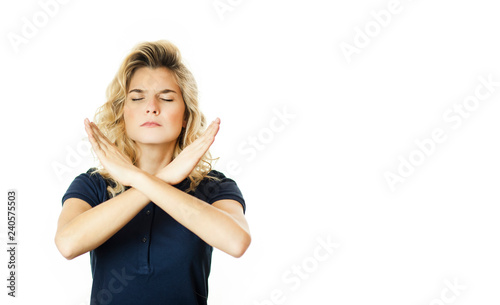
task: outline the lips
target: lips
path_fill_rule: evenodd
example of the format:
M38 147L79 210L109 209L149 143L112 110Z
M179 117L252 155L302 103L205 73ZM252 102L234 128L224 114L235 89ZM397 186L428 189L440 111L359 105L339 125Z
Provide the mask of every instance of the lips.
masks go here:
M152 121L149 121L144 123L140 126L143 127L157 127L161 126L161 125L157 123Z

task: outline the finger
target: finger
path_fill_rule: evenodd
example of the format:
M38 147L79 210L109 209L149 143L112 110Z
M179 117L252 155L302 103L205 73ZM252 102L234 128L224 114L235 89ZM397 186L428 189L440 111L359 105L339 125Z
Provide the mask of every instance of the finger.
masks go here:
M218 118L216 118L211 124L207 130L206 139L204 140L213 141L220 128L220 119Z
M207 128L202 136L203 137L211 137L214 132L217 132L220 122L220 120L221 119L217 118L215 120L211 122L211 123Z
M217 135L217 134L220 129L220 125L221 121L220 118L217 117L215 120L215 128L216 128L214 136Z
M101 141L101 142L105 142L105 137L95 123L91 122L90 125L91 128L96 138L97 139Z
M199 149L203 151L204 154L213 143L215 139L215 137L218 132L220 128L220 120L218 117L217 119L213 121L207 130L205 135L201 138L200 145Z
M101 151L103 151L102 150L99 143L96 139L94 135L94 133L90 125L90 123L88 119L85 119L85 129L88 136L90 142L95 152L97 153Z
M110 150L112 145L113 145L109 140L100 130L95 123L91 122L90 125L91 126L95 136L98 141L99 141L101 148Z
M185 148L186 152L189 151L197 155L201 154L200 156L204 154L208 149L213 142L216 133L218 132L220 119L217 119L211 122L211 123L203 133L200 137L199 137L192 143Z
M103 151L106 147L102 140L100 136L93 127L91 123L89 121L87 129L88 127L89 136L93 141L96 147L97 148L101 151Z
M115 144L110 141L100 130L96 124L92 122L92 123L89 124L92 128L94 132L94 136L99 144L99 146L103 152L104 153L108 156L114 155L115 156L121 159L126 161L130 161L128 158L123 155L123 153L118 150Z

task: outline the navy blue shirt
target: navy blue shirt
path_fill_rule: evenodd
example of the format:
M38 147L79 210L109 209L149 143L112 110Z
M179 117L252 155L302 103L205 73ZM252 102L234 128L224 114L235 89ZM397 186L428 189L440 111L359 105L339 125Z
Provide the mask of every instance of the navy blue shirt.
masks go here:
M91 305L131 304L135 305L142 304L154 305L158 304L186 305L207 304L208 290L208 277L210 272L212 251L214 249L153 203L151 202L121 229L103 244L90 252L90 258L93 281L91 297ZM85 201L93 207L109 199L106 187L111 183L99 174L90 174L91 170L76 177L69 187L62 199L63 204L69 198L78 198ZM220 181L204 179L193 192L188 193L210 204L223 199L232 199L240 202L245 213L246 207L243 197L236 183L213 169L208 175L218 177ZM191 182L187 179L173 187L185 191Z

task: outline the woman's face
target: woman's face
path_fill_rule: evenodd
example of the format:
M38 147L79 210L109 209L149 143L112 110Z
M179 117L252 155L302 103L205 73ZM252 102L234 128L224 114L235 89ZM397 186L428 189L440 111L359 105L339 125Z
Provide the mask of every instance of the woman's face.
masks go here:
M126 132L127 136L138 143L147 144L163 144L176 141L182 129L185 124L184 119L185 105L179 88L172 72L168 69L163 67L154 69L146 67L143 67L136 70L132 76L124 107L124 116Z

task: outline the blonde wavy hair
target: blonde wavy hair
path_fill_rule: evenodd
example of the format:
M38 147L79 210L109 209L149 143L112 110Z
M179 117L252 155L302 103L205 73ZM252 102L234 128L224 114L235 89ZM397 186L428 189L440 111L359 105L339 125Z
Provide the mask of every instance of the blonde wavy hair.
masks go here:
M122 63L116 75L107 88L106 94L107 102L98 108L94 117L94 121L99 128L117 148L130 158L131 162L135 165L138 160L138 149L134 141L126 135L123 109L132 76L136 70L143 67L156 68L164 67L173 72L176 81L181 91L185 106L185 117L187 124L182 130L177 140L173 155L173 159L180 154L183 149L195 141L205 129L207 124L205 117L198 107L198 91L196 82L192 73L188 70L183 61L179 49L173 44L165 39L154 42L143 42L136 45ZM191 183L186 192L194 190L205 177L214 178L207 175L212 169L211 161L214 160L208 150L188 177ZM111 182L107 188L111 198L126 190L124 186L113 178L103 166L95 169L92 173L98 172L101 176Z

